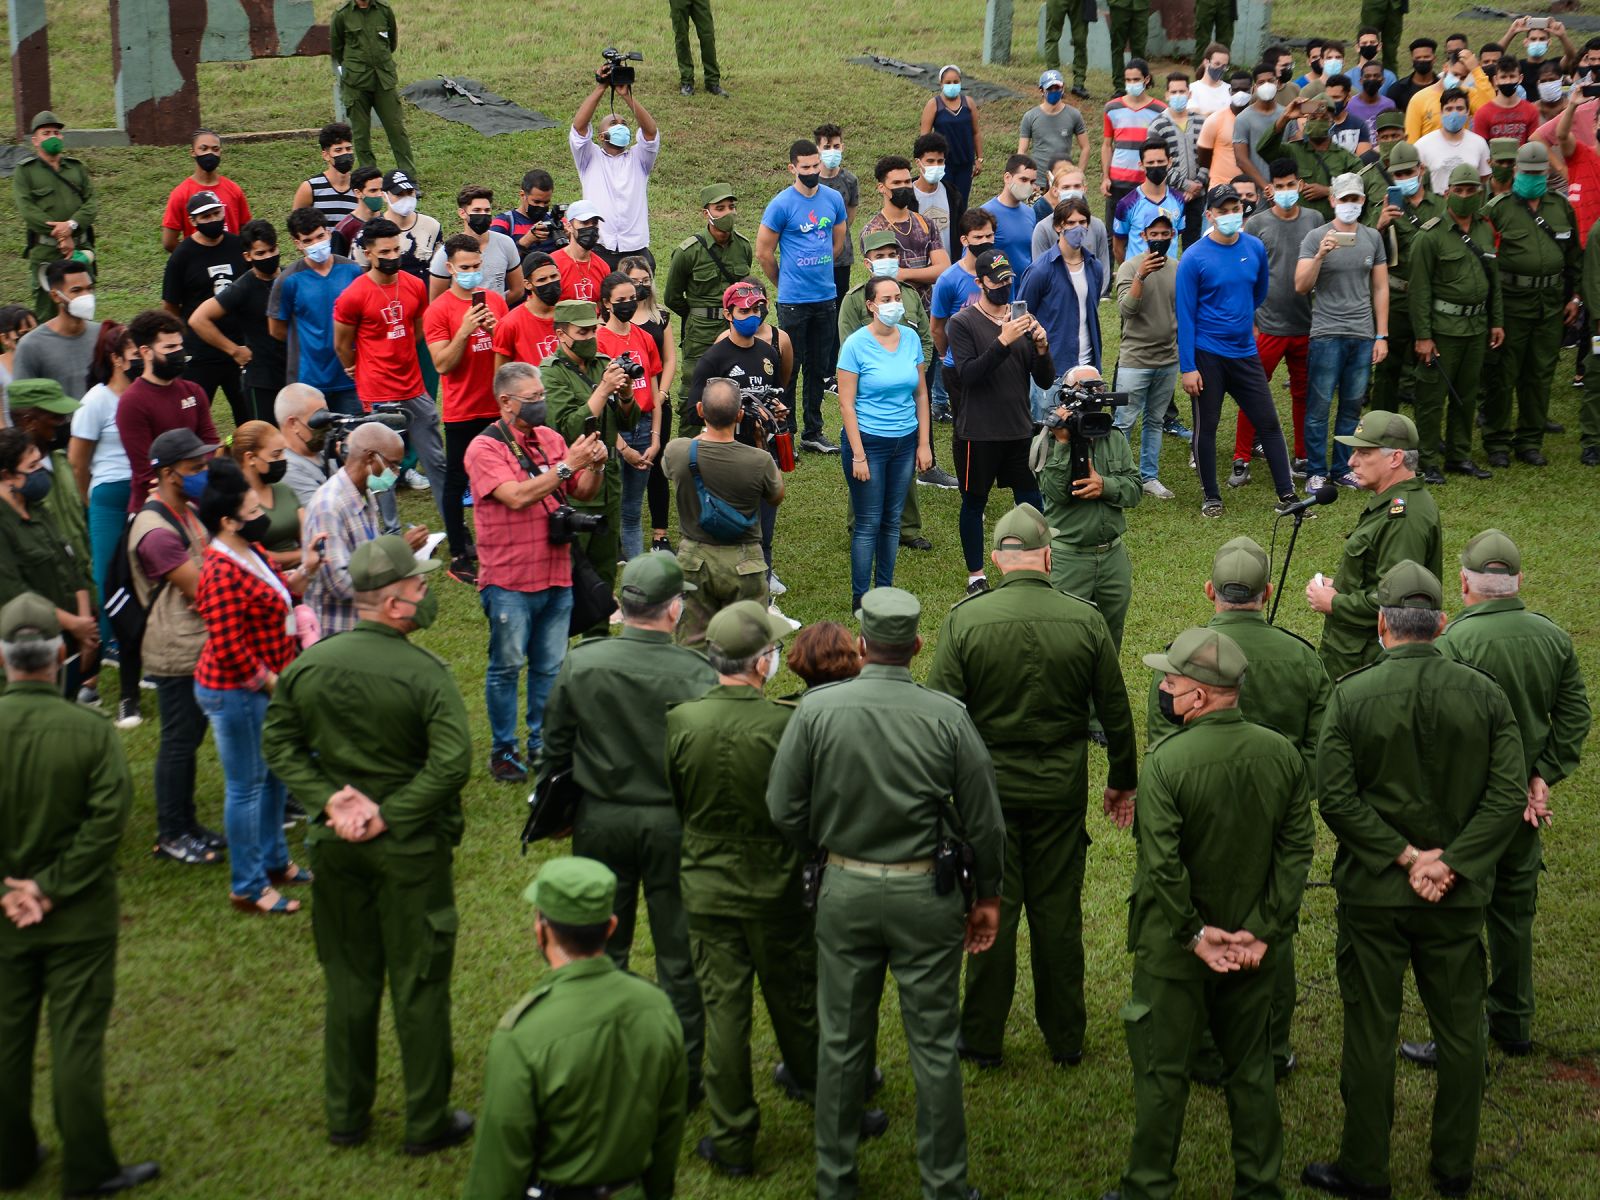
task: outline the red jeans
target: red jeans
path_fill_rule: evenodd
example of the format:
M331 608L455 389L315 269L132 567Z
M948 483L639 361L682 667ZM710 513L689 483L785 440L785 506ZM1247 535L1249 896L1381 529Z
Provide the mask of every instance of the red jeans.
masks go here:
M1270 381L1281 360L1287 360L1293 424L1294 458L1305 459L1304 431L1307 391L1307 363L1309 335L1284 336L1256 333L1256 345L1263 368ZM1250 460L1255 437L1254 427L1241 410L1237 421L1234 460Z

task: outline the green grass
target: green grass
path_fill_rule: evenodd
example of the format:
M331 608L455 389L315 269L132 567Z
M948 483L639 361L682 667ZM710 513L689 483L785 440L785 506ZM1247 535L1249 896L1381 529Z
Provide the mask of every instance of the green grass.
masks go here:
M159 1157L166 1172L151 1197L447 1196L460 1190L469 1150L420 1161L402 1158L398 1056L386 1031L374 1139L363 1149L337 1153L323 1143L319 973L308 918L247 922L226 906L226 874L152 862L151 766L158 736L151 697L145 726L126 737L139 795L122 853L123 943L108 1051L108 1097L116 1143L126 1158ZM722 177L741 188L747 233L768 196L786 184L783 147L825 118L845 126L847 166L866 176L878 154L908 151L924 92L842 61L863 51L970 64L973 74L1027 91L1034 82L1032 5L1019 5L1013 65L978 67L979 6L950 0L782 7L753 0L718 0L719 47L733 101L677 97L665 4L597 19L595 7L550 0L522 13L417 0L400 7L404 80L459 73L562 120L571 115L603 44L644 51L641 95L664 127L665 147L651 190L656 248L663 253L696 227L694 193ZM1095 815L1085 903L1090 1024L1085 1065L1067 1074L1052 1069L1031 1016L1031 983L1022 971L1001 1072L966 1075L972 1181L992 1197L1093 1197L1114 1184L1125 1158L1131 1118L1129 1066L1116 1013L1129 985L1123 931L1133 843ZM1537 943L1538 1054L1518 1061L1495 1058L1478 1159L1482 1196L1594 1195L1600 1106L1593 972L1600 921L1595 773L1559 787ZM522 790L492 786L480 770L464 795L469 827L456 864L461 929L453 997L458 1104L479 1107L485 1044L500 1014L541 975L520 890L540 859L518 855ZM1517 537L1528 560L1527 600L1573 632L1591 679L1600 679L1591 476L1578 468L1575 432L1551 439L1551 469L1520 469L1483 486L1453 481L1441 494L1448 563L1471 533L1495 524ZM1214 546L1236 534L1270 537L1269 494L1261 482L1230 496L1223 521L1198 520L1199 487L1169 440L1163 474L1179 500L1140 507L1128 534L1138 590L1128 620L1123 668L1136 697L1147 684L1139 656L1208 614L1201 587ZM1308 891L1301 937L1302 1003L1294 1036L1302 1070L1282 1088L1288 1192L1304 1162L1335 1150L1342 1113L1337 1089L1340 1013L1332 976L1333 894ZM159 206L188 167L181 147L87 152L102 198L100 311L124 319L159 296ZM840 466L805 456L780 519L778 568L791 589L783 608L803 621L846 616L848 581ZM575 179L561 129L486 139L413 110L409 117L430 212L445 218L459 183L490 181L509 202L526 167L544 164L556 174L559 199L572 199ZM754 1051L763 1117L756 1180L738 1185L715 1180L691 1152L708 1118L691 1119L678 1191L688 1197L798 1198L811 1194L810 1120L766 1082L777 1053L762 1015ZM224 132L316 126L327 118L327 64L294 61L202 67L204 119ZM92 9L52 0L56 109L77 125L111 120L110 39ZM892 1130L861 1153L864 1196L915 1197L914 1096L891 988L880 1044ZM957 495L922 491L924 522L935 552L901 555L898 582L923 597L928 641L965 584L956 535ZM441 622L419 640L451 663L469 706L480 757L489 750L482 698L485 627L472 593L444 579ZM295 185L319 165L313 143L300 140L227 147L224 170L244 186L258 212L281 221ZM1189 1196L1221 1196L1231 1188L1223 1099L1203 1089L1194 1095L1179 1167ZM1298 593L1313 570L1332 571L1356 504L1351 496L1304 529L1280 623L1315 641L1319 627ZM1397 1193L1423 1195L1433 1076L1400 1067L1394 1159ZM1279 3L1279 33L1353 32L1354 5ZM34 1109L53 1157L25 1195L55 1194L60 1150L49 1119L47 1055L41 1050ZM201 756L198 802L203 821L220 827L222 782L209 740ZM998 165L1026 100L986 108L990 164ZM1460 5L1416 0L1407 29L1444 35ZM1565 363L1558 371L1554 416L1575 430L1577 401ZM0 261L0 296L26 296L19 260ZM1333 847L1324 830L1312 879L1327 879ZM1413 996L1401 1032L1425 1037L1425 1021ZM412 520L433 520L425 498L402 498ZM1499 23L1466 24L1476 43L1500 33ZM651 972L650 945L642 930L636 967ZM5 188L0 224L12 225Z

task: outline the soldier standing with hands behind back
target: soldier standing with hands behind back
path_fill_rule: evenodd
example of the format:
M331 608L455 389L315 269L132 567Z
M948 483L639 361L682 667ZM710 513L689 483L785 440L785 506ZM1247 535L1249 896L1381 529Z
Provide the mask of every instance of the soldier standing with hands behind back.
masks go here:
M330 22L331 56L340 73L341 98L347 110L358 166L372 166L376 163L371 144L371 112L376 111L387 135L396 167L413 181L418 178L397 89L398 77L393 56L398 46L397 22L387 0L347 0L335 12Z

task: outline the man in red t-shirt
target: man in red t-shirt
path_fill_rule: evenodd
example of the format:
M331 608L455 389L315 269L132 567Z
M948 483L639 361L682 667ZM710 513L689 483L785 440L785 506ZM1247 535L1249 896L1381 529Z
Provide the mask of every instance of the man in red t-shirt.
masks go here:
M457 233L443 243L451 284L429 307L422 323L428 350L439 373L446 456L442 509L451 558L450 575L462 582L475 583L474 559L463 516L463 497L467 484L465 456L469 443L500 415L493 388L496 331L506 319L507 307L503 297L483 287L482 250L475 236Z
M1516 90L1521 83L1522 75L1519 60L1508 56L1497 62L1494 71L1495 96L1477 110L1472 119L1472 129L1485 139L1512 138L1520 145L1528 140L1540 123L1539 112L1534 103L1517 99Z
M164 250L170 254L184 237L194 235L194 224L187 211L188 199L197 192L206 191L214 193L224 206L226 232L238 234L252 218L247 199L238 184L217 172L221 157L221 142L217 134L203 129L196 132L191 143L191 156L195 167L194 172L170 192L162 223L162 242Z
M542 252L533 252L524 261L524 271L528 281L525 301L498 325L494 333L495 369L516 360L538 366L556 351L558 342L554 325L554 307L562 296L562 282L559 270L552 256Z
M556 251L552 257L558 269L561 283L560 300L578 299L598 303L600 284L611 269L610 264L592 250L599 242L601 215L597 207L586 199L569 205L564 223L570 240L568 245Z
M157 471L150 462L150 446L159 435L177 429L191 429L206 446L219 443L206 394L199 385L182 378L187 362L183 347L184 324L165 310L150 310L133 317L127 328L143 367L142 374L130 384L118 401L115 421L133 473L128 512L137 514L143 507L156 483Z
M425 390L416 348L422 339L422 317L427 304L427 288L414 276L401 270L401 230L387 218L373 218L363 230L363 248L369 264L368 270L349 284L334 303L334 347L347 374L355 381L357 394L365 411L380 403L398 403L408 418L405 440L432 480L444 480L445 463L435 403ZM387 525L394 525L393 496L386 490L379 492L380 511ZM412 468L402 473L402 482L415 489L431 486ZM442 488L436 488L433 495L443 517Z

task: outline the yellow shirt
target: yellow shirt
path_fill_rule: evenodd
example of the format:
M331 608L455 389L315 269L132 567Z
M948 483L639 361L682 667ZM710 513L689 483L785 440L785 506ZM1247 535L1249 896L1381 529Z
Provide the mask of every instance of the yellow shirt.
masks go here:
M1435 83L1412 96L1405 114L1405 127L1406 141L1414 143L1425 134L1442 127L1440 107L1443 83ZM1471 77L1474 86L1466 92L1469 102L1469 113L1474 114L1493 98L1494 90L1484 72L1476 68Z

